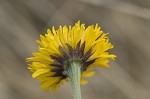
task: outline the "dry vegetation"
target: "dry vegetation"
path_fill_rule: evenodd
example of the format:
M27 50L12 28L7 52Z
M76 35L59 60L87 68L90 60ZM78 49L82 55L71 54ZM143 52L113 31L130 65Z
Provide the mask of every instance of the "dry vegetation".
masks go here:
M61 87L59 92L53 95L48 92L44 92L39 86L39 82L31 78L31 73L27 69L25 61L25 57L30 57L31 53L37 49L37 46L34 40L39 39L39 33L45 34L46 28L54 25L56 28L60 25L71 25L75 22L80 19L84 23L88 25L97 23L97 21L105 32L110 32L109 36L115 47L111 52L115 53L117 57L116 61L110 63L111 67L110 69L100 68L96 69L97 73L94 77L89 79L89 84L85 86L82 86L82 93L83 99L150 99L150 44L150 1L148 0L0 0L0 99L72 99L71 92L69 84L65 84L65 85Z

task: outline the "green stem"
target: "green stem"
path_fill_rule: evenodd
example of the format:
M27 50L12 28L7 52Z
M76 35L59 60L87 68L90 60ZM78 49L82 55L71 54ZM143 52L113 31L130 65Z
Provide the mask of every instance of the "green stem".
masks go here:
M80 72L81 68L80 63L76 61L72 61L70 64L70 65L67 71L68 73L69 78L71 83L72 90L74 98L75 99L81 99L81 95L80 84L80 74L81 70Z

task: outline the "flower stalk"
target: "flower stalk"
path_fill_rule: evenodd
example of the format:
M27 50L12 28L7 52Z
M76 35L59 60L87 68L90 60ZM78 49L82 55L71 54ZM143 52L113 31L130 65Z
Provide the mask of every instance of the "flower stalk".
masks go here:
M68 67L67 73L69 77L72 89L72 91L74 99L81 99L81 95L80 84L80 80L81 68L80 64L81 65L80 63L76 61L72 61L70 64L69 69Z

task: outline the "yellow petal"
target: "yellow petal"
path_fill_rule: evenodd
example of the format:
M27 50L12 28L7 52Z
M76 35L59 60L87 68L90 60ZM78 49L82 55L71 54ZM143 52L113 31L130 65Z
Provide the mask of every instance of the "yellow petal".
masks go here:
M82 77L80 80L80 83L84 85L88 83L89 82L83 79Z
M104 67L109 68L108 62L110 61L107 59L97 59L94 63L89 66L93 66Z
M93 71L89 71L91 72L83 72L82 75L84 77L90 77L94 75L96 73Z
M48 69L40 69L38 70L34 73L32 75L33 78L35 78L42 74L49 72L51 71Z
M41 86L44 90L45 88L45 92L46 91L51 87L57 86L57 83L60 79L60 77L49 77L48 76L49 80L42 82Z

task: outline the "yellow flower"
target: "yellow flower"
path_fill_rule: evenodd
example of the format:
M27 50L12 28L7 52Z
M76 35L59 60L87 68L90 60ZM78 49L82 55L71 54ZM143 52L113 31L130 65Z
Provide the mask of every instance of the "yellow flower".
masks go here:
M87 81L83 78L85 77L89 77L94 75L93 67L95 66L102 67L109 67L108 63L110 59L114 59L116 56L107 52L106 51L114 47L114 46L110 43L106 33L103 33L98 25L99 24L88 26L86 29L84 24L80 25L80 21L79 20L73 27L69 26L70 27L64 26L60 26L58 30L55 30L53 26L52 28L52 32L49 28L47 31L47 34L43 35L45 36L40 35L40 40L36 40L39 45L38 49L40 50L37 52L32 53L33 57L27 59L28 62L32 62L33 63L29 64L28 68L32 73L33 71L32 77L37 79L41 81L41 87L45 89L45 90L52 89L57 90L57 89L64 81L68 81L67 69L72 61L75 61L79 63L81 68L81 74L80 83L83 84L87 84Z

